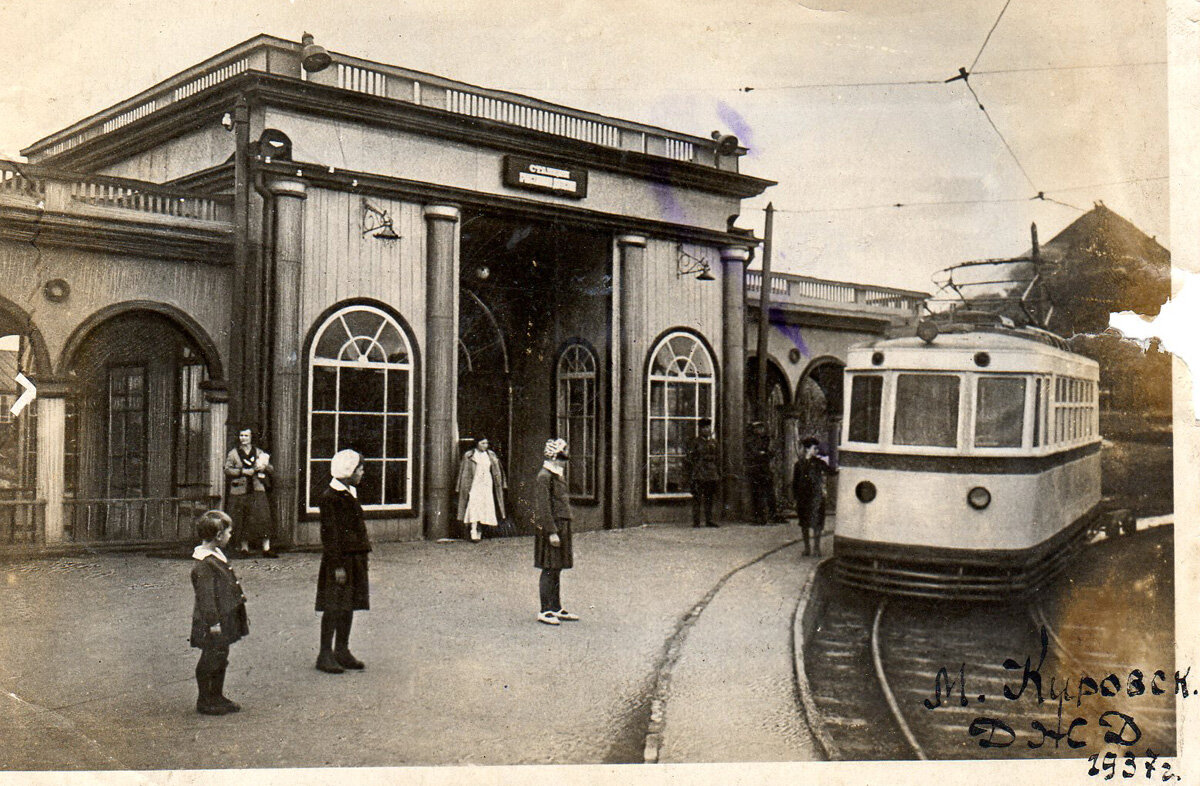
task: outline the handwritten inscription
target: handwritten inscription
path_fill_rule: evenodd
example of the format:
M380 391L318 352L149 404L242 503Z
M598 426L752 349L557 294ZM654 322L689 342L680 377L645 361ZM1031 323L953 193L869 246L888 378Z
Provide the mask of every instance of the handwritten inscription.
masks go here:
M1135 668L1124 674L1111 673L1098 679L1086 673L1064 679L1052 674L1047 684L1043 672L1048 646L1047 632L1043 627L1040 637L1040 652L1035 666L1033 657L1026 657L1023 664L1009 657L1001 664L1007 672L1020 672L1007 679L1000 694L1009 703L1031 698L1036 704L1057 703L1056 722L1050 725L1036 719L1029 721L1027 732L1016 727L1000 712L974 717L965 730L983 748L1007 748L1023 738L1026 748L1035 749L1048 745L1078 749L1089 746L1086 732L1091 720L1097 730L1103 729L1102 743L1127 749L1141 741L1142 731L1133 715L1114 709L1105 709L1094 717L1081 713L1063 713L1066 706L1082 707L1085 700L1091 696L1136 698L1146 695L1157 696L1172 692L1185 698L1191 695L1187 682L1190 668L1181 673L1175 670L1172 681L1164 670L1154 670L1147 679L1147 672ZM963 707L987 702L987 694L972 692L968 687L967 665L963 663L953 672L944 667L938 670L932 688L932 695L921 702L928 711L954 704Z
M1094 753L1086 759L1091 763L1087 775L1095 777L1103 774L1103 780L1112 780L1118 772L1118 762L1122 758L1110 750L1101 757L1099 753ZM1152 780L1157 769L1161 776L1161 782L1168 782L1182 779L1180 775L1173 773L1169 762L1165 762L1156 767L1158 757L1153 750L1147 749L1143 758L1144 776L1146 780ZM1138 775L1137 757L1134 753L1126 753L1119 773L1124 780L1134 778Z

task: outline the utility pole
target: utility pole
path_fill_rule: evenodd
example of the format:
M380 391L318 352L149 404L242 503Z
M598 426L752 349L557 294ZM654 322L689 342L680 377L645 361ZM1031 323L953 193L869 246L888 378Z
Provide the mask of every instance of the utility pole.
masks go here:
M771 265L774 204L769 202L765 209L764 236L760 294L760 307L757 338L756 363L756 400L755 405L756 419L765 422L767 417L767 365L769 318L771 283Z

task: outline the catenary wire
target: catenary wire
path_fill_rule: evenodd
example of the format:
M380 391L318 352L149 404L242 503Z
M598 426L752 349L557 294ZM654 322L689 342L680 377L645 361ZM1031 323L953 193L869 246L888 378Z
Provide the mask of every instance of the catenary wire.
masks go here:
M972 71L982 55L992 35L998 26L1011 1L1012 0L1006 0L1004 7L1002 8L993 25L989 31L975 58L967 70L968 72Z

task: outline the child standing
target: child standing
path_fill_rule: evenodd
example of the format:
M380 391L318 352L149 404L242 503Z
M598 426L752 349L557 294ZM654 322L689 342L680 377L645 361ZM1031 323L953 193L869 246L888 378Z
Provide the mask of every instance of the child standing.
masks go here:
M208 715L220 715L240 711L240 706L222 695L230 645L248 634L248 619L245 606L245 597L222 549L231 539L232 519L220 510L210 510L199 517L196 524L196 534L202 542L194 549L191 576L195 597L190 644L202 651L195 672L198 687L197 712Z

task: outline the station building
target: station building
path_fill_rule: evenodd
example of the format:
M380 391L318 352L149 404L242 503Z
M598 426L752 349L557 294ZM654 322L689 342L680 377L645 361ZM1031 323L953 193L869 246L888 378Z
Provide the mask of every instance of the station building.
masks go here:
M239 427L252 427L277 468L274 496L284 543L318 542L315 502L335 450L354 447L367 458L360 497L376 540L434 538L452 535L454 485L463 438L487 436L506 464L510 505L518 528L528 530L532 483L546 438L560 435L573 446L569 480L581 529L681 519L688 501L681 454L699 419L713 419L729 479L724 495L728 515L740 505L746 341L745 267L758 240L734 225L742 200L762 193L772 182L738 173L743 148L730 136L692 136L463 83L261 35L28 146L25 163L0 164L0 396L13 401L23 389L11 380L18 369L37 384L35 401L0 428L0 543L152 543L189 539L191 516L223 493L222 461Z

